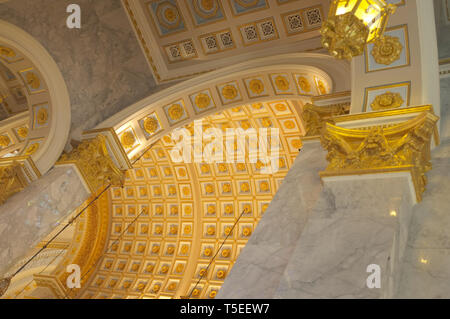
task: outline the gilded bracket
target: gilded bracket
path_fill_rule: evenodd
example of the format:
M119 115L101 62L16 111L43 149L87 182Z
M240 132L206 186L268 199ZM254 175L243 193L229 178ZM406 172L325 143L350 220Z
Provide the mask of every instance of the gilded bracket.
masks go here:
M406 171L410 172L416 192L417 201L421 201L427 180L425 173L431 170L430 154L431 142L439 118L430 111L425 111L414 118L401 123L388 126L379 125L361 129L342 128L330 123L326 123L321 138L322 147L328 151L327 158L329 164L325 171L320 173L320 177L369 174Z

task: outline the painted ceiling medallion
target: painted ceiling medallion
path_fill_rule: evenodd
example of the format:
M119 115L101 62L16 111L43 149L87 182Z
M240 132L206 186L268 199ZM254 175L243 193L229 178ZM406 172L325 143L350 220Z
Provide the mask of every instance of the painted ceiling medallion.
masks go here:
M178 119L182 118L183 114L184 114L183 109L180 105L176 104L173 104L168 110L168 114L170 118L170 119L174 120L178 120Z
M264 92L264 85L261 80L257 79L254 79L250 81L249 86L250 90L254 93L257 94L262 94L260 93Z
M121 142L125 148L130 148L134 145L136 141L135 137L132 132L128 131L127 131L123 133L121 137Z
M371 108L375 111L390 109L398 108L402 106L404 102L403 98L402 97L399 93L393 93L388 91L385 93L380 95L375 98L371 105Z
M311 86L309 82L305 77L302 76L298 78L298 83L302 91L306 92L310 92L311 90Z
M275 84L278 89L284 91L289 90L290 85L288 80L283 76L280 75L275 78Z
M161 24L165 27L169 29L173 29L177 28L180 24L182 19L176 6L172 4L169 2L163 2L158 6L156 10L158 19Z
M389 65L399 59L402 51L403 50L403 46L400 42L398 37L394 37L386 35L375 41L374 46L371 53L376 63L380 64Z
M155 118L151 117L149 117L144 120L144 128L147 133L152 134L158 130L158 122Z
M211 102L211 99L207 94L201 93L195 97L195 103L198 108L203 109L209 106Z
M330 53L337 58L351 60L353 56L357 56L362 54L369 34L369 30L360 19L356 17L350 12L342 15L339 15L332 19L328 19L324 24L321 30L322 38L322 43L325 48L329 49Z
M197 14L206 19L216 16L219 9L219 4L218 6L217 0L194 0L194 8Z
M26 127L21 127L17 130L17 134L22 138L26 138L28 135L28 128Z
M234 86L230 85L227 85L223 87L222 91L222 95L227 99L231 100L236 98L237 96L237 90Z

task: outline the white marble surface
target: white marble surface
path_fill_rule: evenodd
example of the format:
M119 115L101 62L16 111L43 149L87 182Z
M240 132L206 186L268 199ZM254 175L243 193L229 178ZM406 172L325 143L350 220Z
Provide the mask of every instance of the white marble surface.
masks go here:
M318 174L326 165L325 154L318 142L304 146L283 182L283 183L257 227L255 231L243 250L219 292L217 298L273 298L279 282L297 241L322 188Z
M449 198L450 190L450 139L446 139L432 153L432 160L433 168L428 174L428 185L423 197L423 201L415 206L412 212L413 216L410 229L410 234L404 263L401 270L402 276L397 297L402 298L450 298L450 202ZM422 259L428 262L423 264Z
M73 168L59 167L51 170L44 176L30 185L24 190L8 199L6 203L0 206L0 276L23 257L57 226L59 222L81 205L85 201L89 195L86 191L80 179Z
M400 214L408 215L413 200L410 195L407 178L390 175L382 178L372 179L359 178L355 180L348 179L326 182L319 201L328 206L327 210L323 210L323 205L318 205L313 211L304 230L299 239L276 293L275 298L379 298L391 294L392 279L391 271L396 265L392 261L398 259L395 255L404 248L404 242L400 243L399 238L406 236L400 233ZM381 268L381 289L369 289L366 284L366 280L369 275L366 271L370 264L378 264ZM396 218L389 215L393 208L398 214ZM409 217L404 220L409 223Z

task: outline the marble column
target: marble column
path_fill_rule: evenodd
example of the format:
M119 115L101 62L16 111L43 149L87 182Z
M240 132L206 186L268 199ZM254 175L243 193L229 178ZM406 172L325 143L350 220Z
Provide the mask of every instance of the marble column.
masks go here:
M325 153L318 141L310 141L304 145L297 158L284 180L280 188L239 257L219 292L216 298L273 298L280 281L298 240L320 193L322 187L318 173L326 167Z
M395 296L399 298L450 298L450 202L448 197L450 193L450 139L447 139L432 151L432 160L433 168L428 174L428 184L422 201L412 208L412 218L405 256L400 272L401 276L399 289Z
M9 198L0 208L0 275L2 275L13 265L26 255L31 248L35 246L53 230L58 224L62 220L85 201L89 194L78 175L73 168L67 167L54 168L41 178L33 182L22 191Z
M338 177L324 182L324 188L298 241L283 275L275 295L276 298L369 298L392 297L397 282L395 272L398 268L406 242L411 209L416 197L410 190L409 175L402 173L388 173L383 174L348 177ZM369 288L365 282L371 273L367 272L368 265L377 264L380 269L380 288Z

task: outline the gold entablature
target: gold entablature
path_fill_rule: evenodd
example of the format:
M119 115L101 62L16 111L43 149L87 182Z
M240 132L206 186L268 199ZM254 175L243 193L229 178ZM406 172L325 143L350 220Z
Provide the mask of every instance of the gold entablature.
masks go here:
M331 120L335 116L344 115L349 113L350 103L344 103L336 104L325 106L318 106L308 103L303 107L302 117L305 123L305 127L306 131L305 137L319 137L324 126L326 122Z
M106 144L106 137L100 133L97 137L82 141L80 145L68 154L63 154L57 164L60 165L74 164L77 168L88 186L91 192L94 193L103 186L110 184L114 186L122 186L125 179L125 171L119 169L110 156Z
M0 167L0 204L3 204L8 198L17 193L21 191L29 184L24 172L22 163L15 161L10 164L11 165Z
M354 175L406 171L411 173L418 202L421 200L427 181L425 173L431 169L430 154L431 140L439 117L427 110L414 118L405 122L386 127L380 126L375 126L365 129L349 129L336 126L330 123L326 123L321 139L322 146L328 151L327 158L329 164L325 171L320 173L320 177L333 176Z

